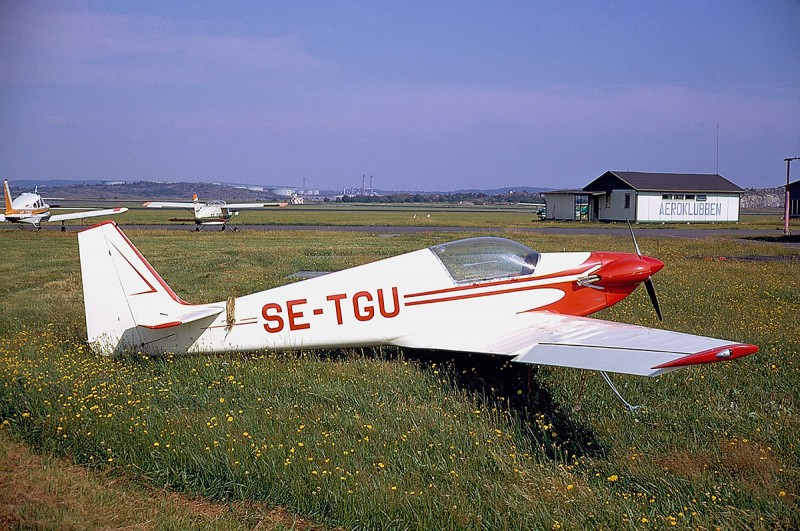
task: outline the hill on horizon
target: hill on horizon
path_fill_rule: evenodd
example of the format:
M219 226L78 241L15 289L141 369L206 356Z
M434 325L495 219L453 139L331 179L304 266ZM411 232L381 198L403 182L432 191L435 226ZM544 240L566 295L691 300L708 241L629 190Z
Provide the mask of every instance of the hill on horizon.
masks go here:
M67 200L127 200L131 201L162 200L182 200L189 201L195 192L202 201L216 200L235 201L252 201L275 200L280 198L267 190L261 191L226 183L134 181L128 182L114 182L95 180L21 180L9 182L13 198L21 193L36 190L45 198L59 198ZM784 199L783 187L748 189L742 196L741 207L745 209L769 209L782 208ZM517 187L509 186L500 188L486 189L466 189L448 192L392 191L376 190L379 195L401 194L438 195L473 194L484 194L488 196L504 195L513 192L535 194L552 190L552 188L523 186ZM341 195L341 191L320 190L319 198ZM352 192L348 195L354 196L358 193Z
M135 181L76 180L21 180L9 182L13 196L36 189L41 195L69 199L190 199L195 192L202 199L251 200L274 199L275 195L267 190L275 188L286 188L273 185L250 185L225 183ZM374 190L379 195L402 194L437 195L470 194L500 195L515 192L538 193L553 188L524 186L506 186L501 188L483 189L467 189L448 191ZM342 195L341 190L320 190L320 197ZM264 187L264 191L254 190L247 186ZM354 191L348 191L348 195L359 195Z

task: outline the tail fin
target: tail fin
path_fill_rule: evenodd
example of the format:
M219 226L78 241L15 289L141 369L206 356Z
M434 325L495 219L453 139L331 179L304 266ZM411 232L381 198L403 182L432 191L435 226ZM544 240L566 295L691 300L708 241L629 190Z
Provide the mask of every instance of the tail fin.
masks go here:
M197 194L195 194L197 193L193 194L194 212L196 219L199 215L199 213L202 206L199 201Z
M12 201L8 182L5 178L3 184L4 189L5 203L5 214L10 214L14 213L12 206Z
M110 354L133 348L146 348L147 344L160 339L153 332L171 328L200 319L216 316L224 310L224 306L190 305L179 298L170 288L113 221L105 221L78 234L88 340L93 351L104 354Z

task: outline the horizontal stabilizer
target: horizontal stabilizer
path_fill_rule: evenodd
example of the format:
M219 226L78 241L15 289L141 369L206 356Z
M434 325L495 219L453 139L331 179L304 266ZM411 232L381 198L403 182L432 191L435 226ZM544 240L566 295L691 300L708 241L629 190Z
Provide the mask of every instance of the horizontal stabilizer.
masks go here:
M222 307L213 306L178 315L168 315L161 312L157 317L163 317L163 320L148 322L137 322L138 326L140 326L151 329L160 329L169 328L216 316L223 312L226 308Z

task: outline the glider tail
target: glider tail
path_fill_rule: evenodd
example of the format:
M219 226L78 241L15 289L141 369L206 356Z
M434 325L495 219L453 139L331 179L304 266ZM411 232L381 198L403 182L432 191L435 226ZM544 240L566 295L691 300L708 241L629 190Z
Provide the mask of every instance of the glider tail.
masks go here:
M93 351L104 354L118 353L130 349L152 350L146 347L166 330L185 323L219 314L224 308L188 305L175 294L113 221L105 221L78 234L88 341Z

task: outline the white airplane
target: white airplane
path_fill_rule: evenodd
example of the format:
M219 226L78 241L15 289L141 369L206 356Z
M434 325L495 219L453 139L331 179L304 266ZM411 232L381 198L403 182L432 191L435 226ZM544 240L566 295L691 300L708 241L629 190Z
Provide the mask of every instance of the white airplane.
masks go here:
M4 180L3 184L5 200L5 214L0 214L0 221L31 224L40 231L42 222L61 222L61 232L66 231L66 221L101 216L108 216L125 212L129 209L123 207L110 209L84 211L53 215L50 207L38 193L22 193L12 202L8 181Z
M644 282L659 313L651 276L664 267L661 261L637 253L597 252L540 253L509 239L482 236L451 242L245 296L209 304L189 304L176 295L113 221L105 221L78 234L88 340L92 350L106 355L130 350L154 353L204 353L356 347L393 346L508 356L513 362L551 365L650 376L654 376L686 366L734 359L759 351L753 345L584 317L619 302Z
M256 209L276 206L283 208L289 203L249 203L227 204L223 201L211 201L204 203L199 202L197 194L193 194L193 203L183 202L170 202L152 201L144 203L143 206L150 208L178 208L187 209L194 212L194 219L174 218L169 218L169 221L178 222L194 222L196 225L196 231L200 231L202 226L207 225L221 225L221 230L225 230L227 223L233 215L238 215L240 209Z

